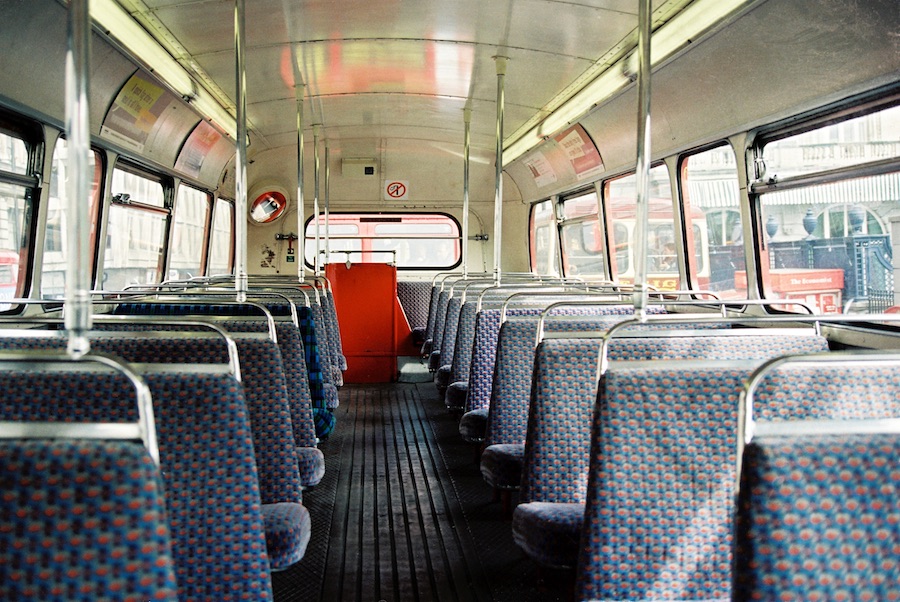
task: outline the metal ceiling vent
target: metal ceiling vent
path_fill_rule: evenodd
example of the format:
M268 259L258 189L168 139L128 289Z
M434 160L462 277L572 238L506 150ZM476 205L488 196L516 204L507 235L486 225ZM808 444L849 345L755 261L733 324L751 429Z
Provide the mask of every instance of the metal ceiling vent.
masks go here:
M374 158L344 158L341 162L342 168L341 172L344 177L373 177L377 175L377 160Z

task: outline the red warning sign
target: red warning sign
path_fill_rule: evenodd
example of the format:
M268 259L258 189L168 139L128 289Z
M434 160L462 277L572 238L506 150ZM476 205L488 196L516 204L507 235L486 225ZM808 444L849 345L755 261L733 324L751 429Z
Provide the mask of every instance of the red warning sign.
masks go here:
M384 192L384 200L404 200L408 199L408 194L409 190L408 181L394 180L385 181Z

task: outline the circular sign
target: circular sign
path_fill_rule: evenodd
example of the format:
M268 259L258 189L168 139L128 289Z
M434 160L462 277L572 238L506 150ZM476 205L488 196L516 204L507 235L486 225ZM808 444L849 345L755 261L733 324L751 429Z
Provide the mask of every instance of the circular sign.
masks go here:
M395 181L387 184L386 189L388 196L394 199L401 199L405 197L407 193L407 188L405 182Z

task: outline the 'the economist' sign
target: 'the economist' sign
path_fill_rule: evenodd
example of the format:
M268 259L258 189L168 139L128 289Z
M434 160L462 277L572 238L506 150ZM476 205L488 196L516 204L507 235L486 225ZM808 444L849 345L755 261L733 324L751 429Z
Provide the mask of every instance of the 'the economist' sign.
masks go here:
M409 197L409 185L408 181L402 180L385 180L384 187L384 200L395 201L407 200Z

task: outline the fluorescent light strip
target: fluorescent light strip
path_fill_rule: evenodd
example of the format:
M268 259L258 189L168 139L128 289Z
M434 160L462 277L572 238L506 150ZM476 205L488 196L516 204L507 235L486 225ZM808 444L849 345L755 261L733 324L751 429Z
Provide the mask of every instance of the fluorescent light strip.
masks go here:
M594 107L625 87L631 81L625 74L632 55L627 55L609 67L588 84L569 98L536 126L507 146L504 151L504 166L508 165L540 144L543 140L569 125L578 121ZM651 63L656 66L708 29L752 0L696 0L656 31L651 38Z
M92 0L91 15L96 22L136 57L150 68L152 72L183 98L188 100L199 113L236 140L236 127L235 118L203 88L197 85L184 67L114 0Z

